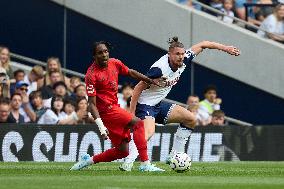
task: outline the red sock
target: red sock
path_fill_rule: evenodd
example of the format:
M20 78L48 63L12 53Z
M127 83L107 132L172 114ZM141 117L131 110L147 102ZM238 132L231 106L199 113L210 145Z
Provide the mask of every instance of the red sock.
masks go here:
M145 139L145 134L144 125L143 121L138 121L133 127L133 139L139 153L140 159L142 161L146 161L148 160L147 147L147 141Z
M123 151L119 150L115 147L110 149L104 152L97 155L95 155L91 158L93 158L93 162L95 163L104 162L110 162L114 160L120 159L128 156L129 154L129 152L127 151Z

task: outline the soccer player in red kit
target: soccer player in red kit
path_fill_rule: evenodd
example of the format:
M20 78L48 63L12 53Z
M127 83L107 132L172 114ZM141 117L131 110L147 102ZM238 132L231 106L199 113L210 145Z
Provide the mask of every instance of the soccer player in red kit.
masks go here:
M110 44L103 41L95 43L93 51L94 61L90 67L89 67L85 77L86 88L89 99L89 105L90 111L99 129L101 134L104 139L110 139L114 147L100 154L90 157L90 154L85 154L80 157L79 162L74 165L70 170L79 170L87 166L101 162L110 162L114 160L123 158L128 156L129 152L128 146L131 139L130 134L130 128L133 128L133 138L138 150L141 162L139 169L141 171L165 171L150 163L147 153L147 142L145 139L145 134L143 121L119 107L117 98L118 86L118 75L125 75L138 80L141 80L149 84L157 84L153 80L138 72L125 66L121 61L113 58L109 58L109 54Z

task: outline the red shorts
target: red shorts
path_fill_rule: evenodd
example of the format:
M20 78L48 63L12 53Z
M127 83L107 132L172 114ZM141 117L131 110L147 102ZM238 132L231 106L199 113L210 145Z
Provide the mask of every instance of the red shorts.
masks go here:
M130 113L123 109L117 106L113 106L113 107L110 111L106 112L100 114L102 120L109 132L109 137L111 141L114 146L119 146L123 141L129 142L131 139L130 133L130 129L128 127L128 123L133 119L133 115L130 114Z

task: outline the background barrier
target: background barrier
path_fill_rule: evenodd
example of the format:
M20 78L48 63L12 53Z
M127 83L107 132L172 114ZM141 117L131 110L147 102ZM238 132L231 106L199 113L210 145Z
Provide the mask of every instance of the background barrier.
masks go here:
M42 161L71 162L76 161L81 154L87 152L92 155L99 153L111 147L110 140L104 141L100 139L99 131L96 127L91 125L73 126L62 126L58 125L54 126L44 125L46 126L28 125L6 125L2 124L0 128L0 161ZM191 157L193 161L227 161L250 160L263 160L277 161L284 160L284 126L255 126L251 127L239 126L232 126L218 127L209 126L205 127L197 127L191 137L187 145L185 150ZM148 144L148 153L153 161L165 161L166 158L171 148L175 131L177 126L158 126L154 135Z

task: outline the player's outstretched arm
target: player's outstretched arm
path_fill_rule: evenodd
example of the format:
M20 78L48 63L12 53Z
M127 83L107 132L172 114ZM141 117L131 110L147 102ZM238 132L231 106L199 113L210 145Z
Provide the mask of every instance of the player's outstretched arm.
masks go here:
M228 46L220 43L208 41L203 41L199 43L192 46L191 49L196 55L197 55L203 51L203 49L207 49L205 48L211 49L215 49L223 51L231 55L238 56L240 55L240 50L237 48L233 46Z
M159 82L158 82L155 80L151 79L148 77L142 74L135 70L131 69L129 69L128 74L131 78L138 80L140 80L146 82L148 84L153 84L159 86Z
M143 90L147 88L148 86L145 82L141 81L135 86L133 93L132 98L131 96L130 109L130 113L134 114L135 116L136 107L138 100Z
M106 127L104 125L100 117L99 112L96 105L96 96L89 96L88 100L89 102L89 111L93 117L100 131L101 135L105 140L108 139L108 131Z

